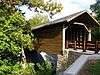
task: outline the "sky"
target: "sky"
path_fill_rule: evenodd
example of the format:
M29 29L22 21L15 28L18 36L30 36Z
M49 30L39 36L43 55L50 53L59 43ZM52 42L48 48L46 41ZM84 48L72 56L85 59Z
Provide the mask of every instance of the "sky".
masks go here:
M89 8L90 8L90 5L95 3L97 1L95 0L58 0L62 3L63 7L63 10L61 11L62 12L54 16L55 19L69 15L74 13L77 12L84 10L88 10L86 11L91 12Z
M53 16L53 20L66 16L67 16L76 12L83 11L81 10L86 10L90 12L90 8L89 10L91 4L93 4L97 1L95 0L56 0L62 4L63 8L61 12ZM35 15L33 14L37 14L32 12L34 12L34 8L33 7L31 11L26 7L28 6L23 6L19 8L24 12L25 12L25 16L27 20L33 17Z

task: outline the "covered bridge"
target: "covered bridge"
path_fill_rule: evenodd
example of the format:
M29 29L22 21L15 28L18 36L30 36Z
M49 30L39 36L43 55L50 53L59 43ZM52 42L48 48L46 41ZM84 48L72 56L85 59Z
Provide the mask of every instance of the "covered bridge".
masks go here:
M86 11L81 11L65 17L51 22L41 25L37 26L32 28L32 30L38 40L38 50L43 51L49 53L56 53L54 54L62 53L65 49L72 48L76 50L77 49L83 49L83 51L86 51L88 49L90 50L94 49L96 53L97 52L99 51L96 48L95 43L92 42L91 35L91 29L95 27L99 27L100 26L98 22Z

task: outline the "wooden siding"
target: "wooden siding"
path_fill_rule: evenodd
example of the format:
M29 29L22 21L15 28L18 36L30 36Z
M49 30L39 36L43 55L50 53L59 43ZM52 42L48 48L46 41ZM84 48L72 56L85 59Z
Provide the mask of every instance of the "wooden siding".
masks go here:
M36 33L37 36L39 40L39 50L42 51L49 53L53 53L56 54L61 53L62 49L62 27L64 26L60 25L50 25L52 26L47 26L37 30Z

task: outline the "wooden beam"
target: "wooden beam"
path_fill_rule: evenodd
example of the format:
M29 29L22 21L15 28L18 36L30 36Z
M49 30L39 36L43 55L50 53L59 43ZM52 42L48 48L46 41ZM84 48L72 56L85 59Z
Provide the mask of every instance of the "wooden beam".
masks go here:
M62 35L62 47L63 53L64 55L65 45L65 40L66 42L65 37L65 32L68 27L65 28L65 26L63 26Z
M74 39L74 48L76 51L76 48L77 44L76 46L77 40L77 32L75 32Z
M76 50L76 45L77 41L75 40L74 50Z
M91 41L91 29L89 29L88 37L88 41Z
M86 40L85 31L82 35L82 39L83 45L83 52L86 52Z
M65 35L66 33L66 43L65 41L66 45L67 50L69 47L68 48L69 43L68 38L68 31L66 29L65 33L66 31Z
M95 46L95 54L97 54L99 52L98 47L98 41L96 41Z
M99 22L91 15L87 12L87 13L98 25L99 26L100 26Z
M78 32L78 45L80 49L80 29Z
M86 52L86 41L84 39L83 44L83 52Z
M89 32L89 30L84 23L73 22L75 23L72 24L76 24L79 25L84 26L87 31Z

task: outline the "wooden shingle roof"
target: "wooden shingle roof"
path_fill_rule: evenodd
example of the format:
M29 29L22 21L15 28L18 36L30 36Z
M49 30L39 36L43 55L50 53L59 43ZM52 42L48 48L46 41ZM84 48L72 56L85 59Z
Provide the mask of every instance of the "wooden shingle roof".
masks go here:
M32 28L32 30L35 30L46 26L53 25L57 23L65 22L69 22L79 16L85 13L89 14L87 15L89 16L93 19L98 26L100 26L100 25L90 14L86 11L82 11L75 13L71 15L65 17L52 21L49 22L45 24L39 25L35 27Z

